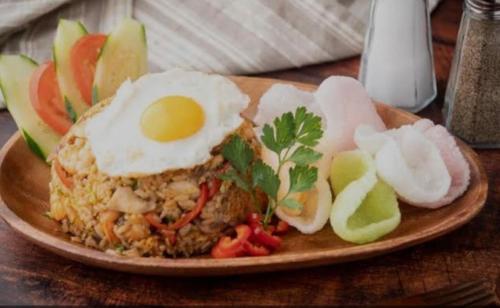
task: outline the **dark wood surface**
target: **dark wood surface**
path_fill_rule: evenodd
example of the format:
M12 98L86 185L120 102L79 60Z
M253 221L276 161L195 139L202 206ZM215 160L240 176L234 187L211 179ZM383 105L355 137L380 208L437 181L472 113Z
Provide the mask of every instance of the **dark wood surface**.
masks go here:
M500 150L477 150L488 174L490 187L488 199L484 209L474 220L464 227L434 241L391 254L363 261L317 268L275 273L212 278L173 278L133 275L92 268L70 261L47 252L20 238L4 223L0 221L0 304L151 304L201 305L214 304L222 305L289 304L368 304L403 296L407 296L477 278L496 279L500 273ZM439 6L432 19L436 73L438 81L439 95L435 102L419 114L437 121L441 121L441 108L461 13L461 2L456 0L446 0ZM263 76L314 83L318 83L330 74L357 76L359 61L357 57L341 61L286 71L270 73ZM0 145L15 131L15 126L7 112L0 112Z

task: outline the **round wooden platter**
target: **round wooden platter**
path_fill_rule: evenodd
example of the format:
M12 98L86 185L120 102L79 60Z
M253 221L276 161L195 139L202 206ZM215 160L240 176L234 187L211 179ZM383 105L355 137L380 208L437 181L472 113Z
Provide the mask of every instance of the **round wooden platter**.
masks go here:
M395 231L373 243L362 245L355 245L343 241L333 233L328 223L321 232L311 235L304 235L294 230L285 236L283 247L269 257L248 257L229 259L213 259L207 256L201 256L184 259L154 258L129 258L111 255L73 243L62 232L59 225L44 215L49 207L49 168L45 163L32 154L18 132L9 139L0 152L0 215L12 228L25 238L54 253L85 264L121 271L159 275L188 276L223 275L274 271L323 265L357 260L387 253L430 240L458 228L473 218L481 209L486 199L488 186L485 172L477 156L472 149L459 141L460 146L471 167L471 181L467 192L453 203L443 208L435 210L418 209L401 203L402 221ZM251 98L253 102L244 115L251 118L261 95L274 83L289 83L285 81L243 77L231 77ZM376 104L378 112L389 128L397 127L417 120L418 116L381 104ZM314 90L316 86L292 82L296 86L305 90Z

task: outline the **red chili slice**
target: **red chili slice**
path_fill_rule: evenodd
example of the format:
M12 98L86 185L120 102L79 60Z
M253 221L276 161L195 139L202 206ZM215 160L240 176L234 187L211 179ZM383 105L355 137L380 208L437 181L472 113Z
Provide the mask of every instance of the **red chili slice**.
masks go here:
M176 236L176 232L172 230L169 230L161 229L160 232L164 237L168 239L168 240L171 245L175 245L176 243L177 238Z
M164 237L168 239L171 245L175 245L176 241L176 233L174 230L170 230L166 224L162 224L160 219L157 214L156 214L152 212L149 212L143 215L147 222L158 230Z
M261 221L261 217L258 213L252 212L254 213L249 213L247 216L247 222L248 224L252 229L258 226L260 226L262 225Z
M276 226L272 225L268 225L266 231L270 234L274 234L276 230Z
M236 238L232 239L231 237L227 236L222 237L218 242L212 249L211 254L213 258L229 258L241 256L245 254L245 250L244 246L251 234L251 229L246 225L238 225L235 229L237 234Z
M274 232L275 234L282 235L286 234L289 230L289 224L286 222L282 220L279 220L278 225L277 223L276 230Z
M280 247L282 240L280 237L272 235L272 234L267 231L264 230L261 226L257 226L257 227L253 229L252 238L256 244L257 243L258 243L274 250Z
M267 248L263 246L254 244L248 241L244 242L243 246L245 253L251 256L266 256L270 254L270 250Z
M264 229L262 222L261 215L257 213L253 212L254 213L249 213L247 216L247 223L252 229L252 230L258 227L260 227ZM268 233L273 234L277 229L277 227L273 225L268 225L266 229L265 229Z
M217 178L213 178L211 181L208 198L211 199L218 193L222 184L222 180L221 180Z
M169 240L172 245L174 245L176 241L176 230L181 228L188 224L199 215L209 199L209 191L208 186L205 182L200 185L200 195L197 201L197 205L194 209L180 217L178 220L173 223L168 225L161 223L161 221L157 214L150 212L143 215L148 222L150 224L156 228Z
M156 214L152 212L148 212L143 215L147 222L151 225L158 229L163 230L163 229L168 230L168 229L167 225L161 223L160 219L157 214Z
M203 208L207 202L209 198L209 192L208 187L206 183L202 183L200 186L200 190L201 190L199 198L198 198L196 207L194 209L180 217L179 219L172 224L168 225L169 230L176 230L181 228L188 224L200 214Z

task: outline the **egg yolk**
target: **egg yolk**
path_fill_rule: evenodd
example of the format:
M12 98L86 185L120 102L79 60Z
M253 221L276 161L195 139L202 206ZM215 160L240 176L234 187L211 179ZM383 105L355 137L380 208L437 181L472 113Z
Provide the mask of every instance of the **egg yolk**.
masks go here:
M147 138L160 142L167 142L186 138L194 134L203 127L205 120L205 115L203 109L196 101L191 98L183 96L167 96L157 100L152 104L143 112L140 123L142 132Z
M318 199L318 191L316 187L311 190L304 192L293 193L290 197L294 199L304 206L300 209L293 209L285 207L280 208L288 215L294 217L301 216L306 218L313 217L316 212L317 205Z

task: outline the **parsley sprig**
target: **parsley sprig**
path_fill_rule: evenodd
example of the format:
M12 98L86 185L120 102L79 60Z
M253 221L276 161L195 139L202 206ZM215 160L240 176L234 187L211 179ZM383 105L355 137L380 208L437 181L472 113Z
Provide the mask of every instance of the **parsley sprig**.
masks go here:
M310 165L320 159L322 154L311 148L318 144L323 134L320 117L308 112L305 107L298 107L294 113L288 112L274 119L272 125L267 124L263 127L261 139L264 146L276 154L278 158L278 163L275 170L259 159L255 159L255 154L251 147L238 135L234 135L222 150L223 157L230 162L232 168L220 175L221 179L231 181L251 195L256 209L261 212L259 205L257 204L255 190L260 188L268 197L268 204L263 221L264 225L269 223L278 206L283 206L295 210L302 210L303 204L290 197L294 193L304 192L313 188L318 176L318 171L316 167ZM285 165L290 162L295 165L288 170L290 182L286 195L278 198L278 191L281 184L279 175Z
M257 161L255 161L255 154L251 147L238 135L233 135L229 142L222 147L222 154L225 159L229 161L232 167L224 173L219 175L222 180L234 182L241 189L249 193L252 199L252 203L256 209L260 214L261 210L258 204L255 191L256 185L254 185L252 181L253 175L252 170L256 169ZM265 164L261 161L262 164Z

